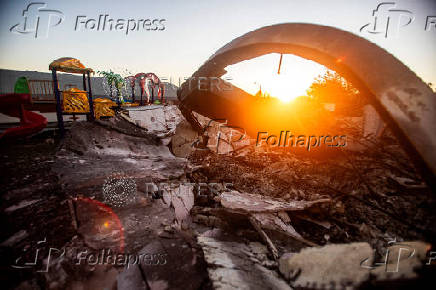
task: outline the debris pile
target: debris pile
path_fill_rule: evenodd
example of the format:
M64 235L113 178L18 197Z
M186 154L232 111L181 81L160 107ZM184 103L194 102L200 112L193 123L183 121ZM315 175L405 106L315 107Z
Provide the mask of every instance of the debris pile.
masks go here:
M63 242L63 249L76 249L52 261L55 271L37 275L48 289L115 287L119 289L290 289L297 287L320 289L354 288L385 283L390 286L398 280L415 281L428 276L425 271L434 267L424 265L436 234L435 197L411 166L406 156L389 134L379 139L364 139L361 151L338 150L328 154L321 152L306 154L287 149L258 146L237 128L230 128L219 122L198 118L203 131L195 130L181 115L176 106L150 106L149 110L119 112L112 119L75 123L59 146L51 166L52 174L56 175L64 211L71 215L71 222L63 226L74 229L74 236ZM25 200L6 205L4 210L7 214L40 204L41 196L27 196ZM4 239L1 247L11 247L30 237L25 229ZM112 262L91 266L88 253L100 253L104 256L122 255ZM416 251L409 258L401 256L400 245ZM385 270L397 266L402 269L391 276ZM78 249L88 251L83 257ZM385 265L380 263L387 252ZM25 283L32 284L35 280L30 279Z

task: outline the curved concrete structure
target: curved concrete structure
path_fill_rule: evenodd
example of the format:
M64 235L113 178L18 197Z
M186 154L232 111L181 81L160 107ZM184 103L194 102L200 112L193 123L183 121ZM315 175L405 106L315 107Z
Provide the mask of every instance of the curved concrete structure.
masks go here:
M206 61L192 76L195 79L207 77L220 77L226 73L225 67L239 62L270 53L293 54L319 63L339 73L366 95L385 121L389 125L413 160L427 182L435 189L436 161L436 94L411 70L388 52L367 40L348 32L336 28L311 24L287 23L260 28L235 39L221 48ZM206 92L200 90L189 80L182 85L178 93L182 110L191 109L210 117L226 118L230 123L243 126L247 124L239 114L244 111L244 106L252 101L249 94L237 88L232 91L223 91L212 88Z

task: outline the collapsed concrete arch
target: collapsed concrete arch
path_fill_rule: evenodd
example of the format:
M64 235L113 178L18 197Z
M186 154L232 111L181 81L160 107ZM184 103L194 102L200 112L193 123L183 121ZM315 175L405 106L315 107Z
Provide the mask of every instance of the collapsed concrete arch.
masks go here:
M233 40L221 48L214 54L193 74L191 79L182 84L178 92L180 107L188 119L191 110L211 118L227 119L230 124L248 128L247 132L255 133L257 127L249 125L253 122L253 116L249 118L243 114L244 110L253 100L251 95L236 87L231 90L220 90L218 86L211 86L206 90L202 90L200 85L192 85L192 80L200 83L203 79L220 77L226 73L224 67L269 53L293 54L317 62L341 74L364 94L399 139L404 148L409 154L426 181L432 188L436 188L436 135L436 94L410 69L388 52L367 40L351 33L336 28L312 24L294 23L284 23L265 27L252 31ZM268 115L277 121L285 122L281 116Z

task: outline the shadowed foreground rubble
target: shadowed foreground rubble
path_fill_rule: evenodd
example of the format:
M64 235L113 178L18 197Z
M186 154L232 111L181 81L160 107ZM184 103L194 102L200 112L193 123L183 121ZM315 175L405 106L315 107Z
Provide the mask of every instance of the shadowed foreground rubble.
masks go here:
M339 151L329 154L304 154L279 148L257 147L247 138L235 146L206 151L193 140L204 140L189 127L175 107L168 106L143 112L124 112L111 119L93 123L77 122L60 143L47 136L37 136L21 145L1 145L2 169L1 209L2 215L1 253L2 257L2 284L11 289L149 289L283 289L302 288L329 289L378 287L390 288L418 286L434 273L434 266L426 266L430 244L434 244L436 230L435 197L412 167L394 139L388 135L360 152ZM36 264L24 269L25 262L31 261L37 248L43 248ZM413 255L400 255L399 245L414 250ZM388 246L391 254L385 265L375 264L383 260ZM60 249L47 259L49 247ZM213 142L213 132L209 131L209 142ZM45 239L45 246L36 243ZM48 267L48 272L38 272Z

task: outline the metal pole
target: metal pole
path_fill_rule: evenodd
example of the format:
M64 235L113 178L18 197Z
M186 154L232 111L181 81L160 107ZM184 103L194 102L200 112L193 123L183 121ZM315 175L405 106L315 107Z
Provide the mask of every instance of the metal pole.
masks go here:
M94 121L95 117L94 114L93 99L91 85L90 73L88 70L87 74L88 84L88 96L90 111L89 117L90 121ZM85 75L84 76L85 78Z
M86 81L85 74L83 74L83 90L86 91L87 91Z
M56 112L58 124L60 135L62 137L64 136L65 132L63 120L61 102L61 98L58 83L57 77L57 73L55 69L53 69L52 72L53 84L56 101Z
M134 91L135 87L133 84L132 89L132 103L135 103L135 95Z
M280 74L281 67L283 54L280 54L280 59L279 63L278 72L276 73Z

